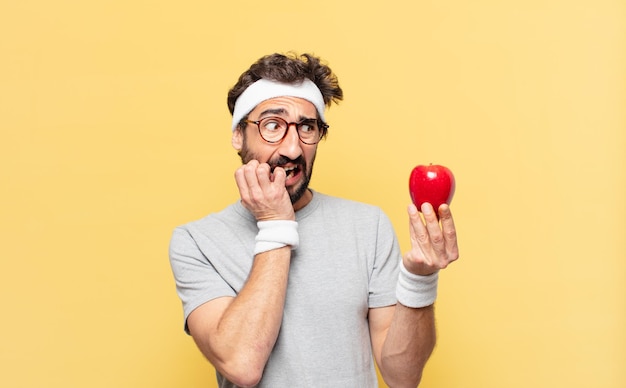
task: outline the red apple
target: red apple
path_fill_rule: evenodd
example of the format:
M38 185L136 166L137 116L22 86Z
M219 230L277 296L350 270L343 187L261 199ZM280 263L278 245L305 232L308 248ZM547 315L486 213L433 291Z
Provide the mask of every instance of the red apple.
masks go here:
M427 202L431 204L436 212L441 204L445 203L449 205L453 197L455 190L455 180L451 170L444 166L431 164L429 165L419 165L414 168L411 173L409 183L409 189L412 201L420 211L423 203Z

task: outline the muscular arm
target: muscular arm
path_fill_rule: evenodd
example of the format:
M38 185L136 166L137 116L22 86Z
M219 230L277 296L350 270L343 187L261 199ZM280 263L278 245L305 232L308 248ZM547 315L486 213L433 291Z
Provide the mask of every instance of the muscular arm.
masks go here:
M384 380L391 387L396 388L409 387L413 388L419 385L424 367L435 346L436 336L433 305L417 308L412 308L399 304L383 308L370 309L369 316L373 352ZM422 208L424 215L424 222L414 206L409 207L410 230L412 249L404 255L403 262L408 271L417 275L428 275L445 268L458 258L458 251L455 228L448 205L442 205L439 210L441 225L430 204L425 204Z
M255 386L261 378L263 370L275 343L281 325L291 253L290 246L257 254L256 256L248 280L236 298L221 298L208 302L192 312L188 319L189 330L199 348L216 369L229 380L240 386Z
M277 339L282 320L291 256L291 246L286 246L256 254L246 282L236 297L222 297L206 303L190 313L187 321L190 332L200 350L221 374L236 385L245 387L256 385L261 379L265 366ZM295 220L294 210L285 187L285 171L281 168L276 168L272 177L268 165L253 160L237 169L235 176L242 203L255 217L257 221L284 220Z
M370 329L372 333L372 339L379 342L373 344L374 352L381 374L388 385L394 388L409 387L414 388L419 384L424 367L434 348L436 339L434 319L434 309L432 305L423 308L415 309L398 304L394 306L370 310Z

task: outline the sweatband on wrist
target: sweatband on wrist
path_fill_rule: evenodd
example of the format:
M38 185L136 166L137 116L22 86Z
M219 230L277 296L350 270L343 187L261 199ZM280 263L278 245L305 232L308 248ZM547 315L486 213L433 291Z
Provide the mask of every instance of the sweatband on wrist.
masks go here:
M266 79L260 79L249 86L236 100L233 112L232 128L233 132L237 127L242 119L248 114L260 103L271 98L282 97L296 97L304 99L312 103L316 108L321 120L324 121L324 115L325 105L322 93L313 81L305 77L302 82L289 84Z
M401 261L400 270L396 291L396 295L398 302L407 307L414 308L419 308L431 305L435 302L437 296L438 272L426 276L422 276L410 273Z
M257 226L259 230L255 239L256 242L254 250L254 255L271 250L280 248L286 246L291 246L291 249L296 249L299 244L299 237L297 229L298 225L297 221L283 220L273 220L269 221L258 221Z

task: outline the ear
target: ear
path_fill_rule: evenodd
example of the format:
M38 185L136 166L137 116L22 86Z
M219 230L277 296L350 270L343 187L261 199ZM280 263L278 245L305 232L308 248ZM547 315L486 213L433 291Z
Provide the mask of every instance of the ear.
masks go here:
M240 152L243 146L243 134L241 129L239 126L233 131L231 139L231 143L234 149L235 149Z

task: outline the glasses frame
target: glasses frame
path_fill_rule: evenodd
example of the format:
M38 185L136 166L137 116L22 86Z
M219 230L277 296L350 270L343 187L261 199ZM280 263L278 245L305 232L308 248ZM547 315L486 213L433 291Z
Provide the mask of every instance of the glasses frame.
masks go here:
M319 119L312 119L316 121L320 131L319 138L313 142L308 142L303 140L300 133L299 129L301 125L310 120L304 120L300 122L290 122L280 117L266 117L255 121L247 119L243 120L246 123L256 124L259 134L264 141L271 144L278 144L282 142L287 135L292 125L296 127L296 132L300 141L305 144L310 145L314 145L318 143L323 138L327 131L330 126ZM267 140L263 135L260 126L261 121L266 119L278 119L283 121L286 123L287 127L283 135L280 139L273 141Z

